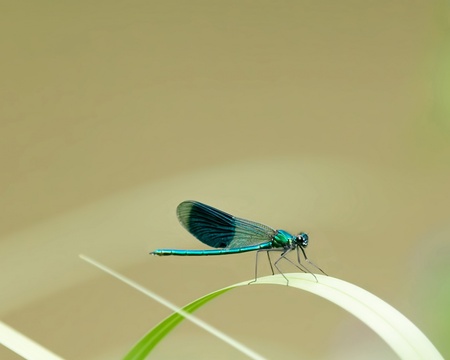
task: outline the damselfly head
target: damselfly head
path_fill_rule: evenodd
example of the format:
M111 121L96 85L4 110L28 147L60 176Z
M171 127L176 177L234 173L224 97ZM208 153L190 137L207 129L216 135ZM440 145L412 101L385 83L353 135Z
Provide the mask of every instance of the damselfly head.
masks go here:
M299 246L304 247L306 247L308 245L309 239L308 235L306 233L302 232L296 236L296 242Z

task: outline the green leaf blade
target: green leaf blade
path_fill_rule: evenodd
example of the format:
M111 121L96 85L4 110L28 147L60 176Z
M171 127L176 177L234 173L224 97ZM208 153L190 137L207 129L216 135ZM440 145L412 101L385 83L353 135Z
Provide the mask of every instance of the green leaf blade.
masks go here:
M185 317L179 313L175 312L157 325L138 342L124 358L124 360L136 360L145 359L155 346L176 327L179 323L185 319ZM231 287L229 288L222 289L206 295L196 300L181 309L188 313L192 313L199 308L220 295L232 289Z
M294 273L285 275L289 280L289 287L308 291L332 302L349 312L362 321L379 335L401 359L409 360L414 359L428 360L430 359L443 360L442 356L429 340L412 322L390 305L369 292L355 285L336 278L316 274L318 282L309 274ZM174 313L159 324L139 341L125 358L127 360L137 360L144 359L156 345L176 327L184 318L181 314ZM216 291L204 296L185 306L184 311L191 313L218 296L234 288L248 285L249 281L245 281ZM280 275L261 277L251 285L281 285L286 286L286 280Z

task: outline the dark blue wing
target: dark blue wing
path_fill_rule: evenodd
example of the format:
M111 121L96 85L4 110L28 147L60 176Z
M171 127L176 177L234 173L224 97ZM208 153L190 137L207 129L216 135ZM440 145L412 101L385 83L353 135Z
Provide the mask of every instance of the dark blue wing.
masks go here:
M177 215L180 222L187 230L199 240L205 244L215 248L235 248L253 245L271 241L277 231L267 226L251 221L235 217L222 211L196 201L183 201L177 208Z

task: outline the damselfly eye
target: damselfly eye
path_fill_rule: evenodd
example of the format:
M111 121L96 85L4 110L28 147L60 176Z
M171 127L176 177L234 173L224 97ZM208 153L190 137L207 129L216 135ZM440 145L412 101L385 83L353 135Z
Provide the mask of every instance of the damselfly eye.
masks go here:
M309 239L308 235L305 233L302 232L297 235L297 243L302 247L306 247L308 245Z

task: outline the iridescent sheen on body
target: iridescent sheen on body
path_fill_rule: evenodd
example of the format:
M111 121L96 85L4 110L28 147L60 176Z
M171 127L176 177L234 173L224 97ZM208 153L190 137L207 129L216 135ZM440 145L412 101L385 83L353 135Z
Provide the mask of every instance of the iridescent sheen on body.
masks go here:
M177 216L182 226L194 236L203 243L214 248L203 250L169 249L157 249L149 254L160 256L205 256L233 254L256 251L257 256L260 251L266 251L273 274L272 263L268 252L277 251L281 253L274 265L281 274L288 280L277 266L278 262L283 258L304 272L311 272L300 263L300 254L299 249L303 253L305 260L323 272L322 270L309 261L304 250L308 243L308 235L302 232L295 236L284 230L276 230L263 224L233 216L220 210L196 201L183 201L177 208ZM293 250L297 251L297 265L285 256ZM257 267L258 257L256 257L255 282L257 277Z

